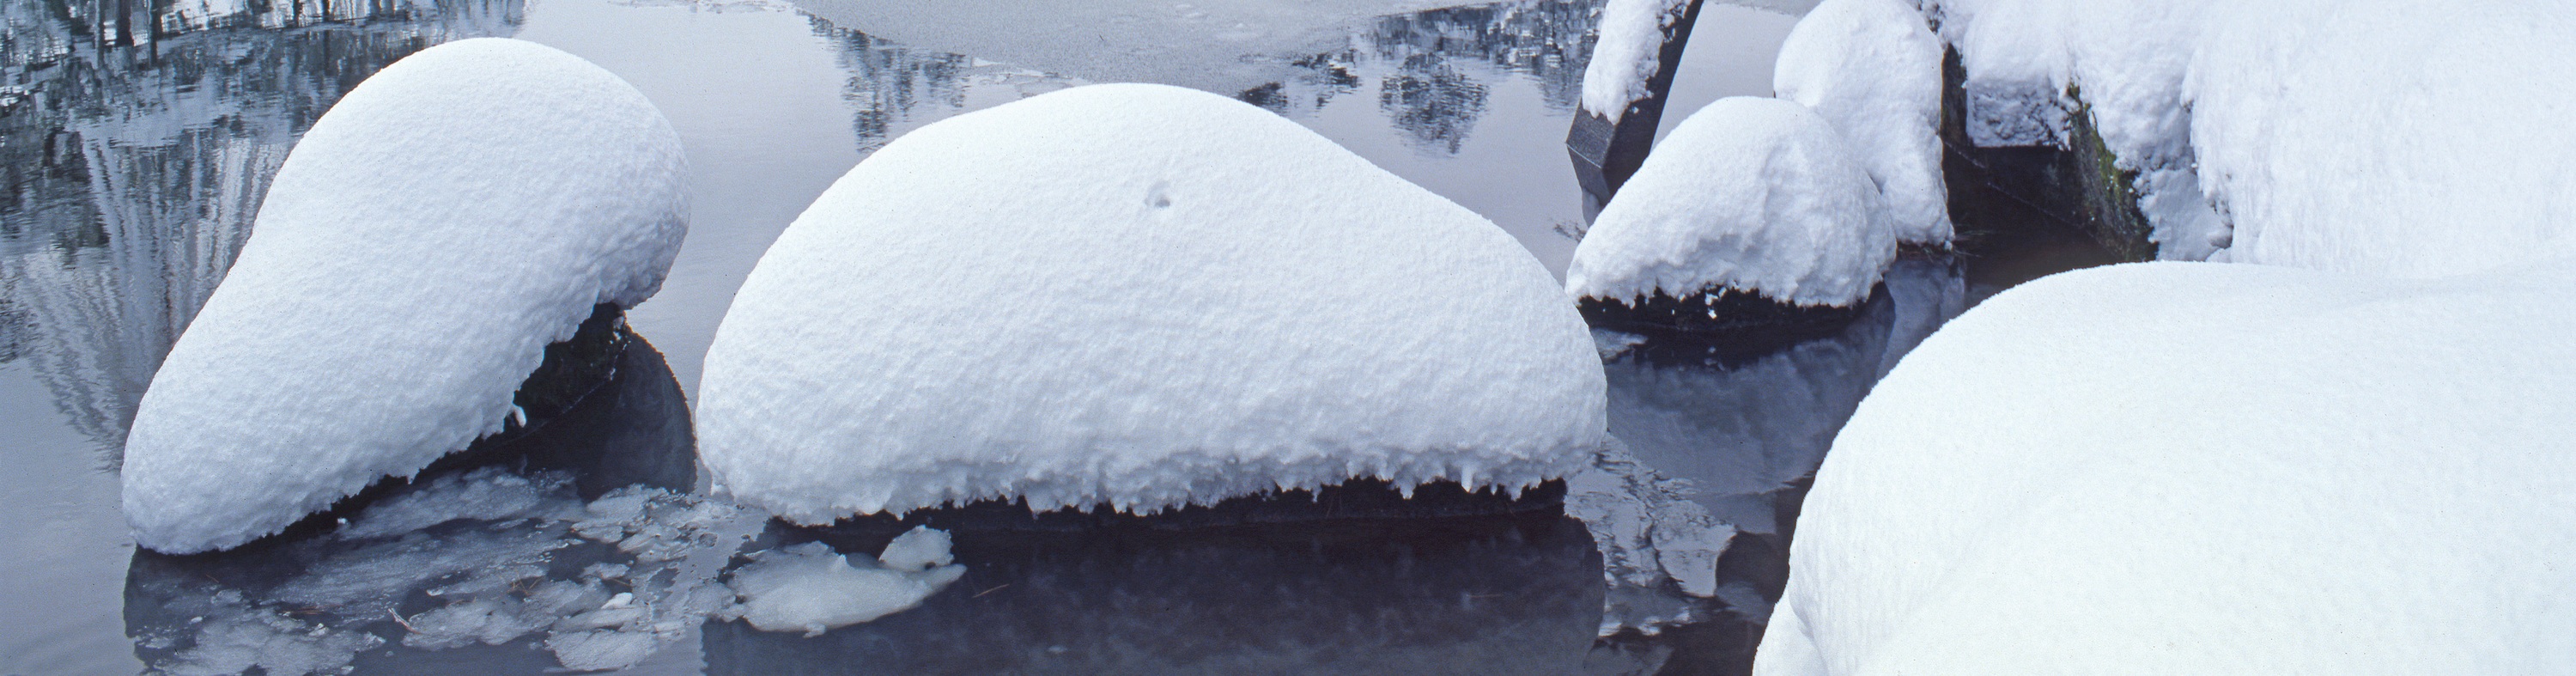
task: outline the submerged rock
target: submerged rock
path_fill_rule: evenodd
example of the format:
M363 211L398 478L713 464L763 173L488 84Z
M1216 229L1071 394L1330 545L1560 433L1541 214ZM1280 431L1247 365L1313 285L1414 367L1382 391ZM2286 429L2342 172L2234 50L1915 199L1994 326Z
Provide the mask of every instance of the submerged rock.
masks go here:
M143 399L124 455L124 509L140 546L172 554L227 548L279 529L387 475L405 476L526 416L524 404L561 404L557 394L513 395L546 358L548 344L573 336L598 305L630 307L656 292L685 230L684 160L675 132L642 95L607 71L551 48L510 40L476 38L431 48L393 64L350 92L303 137L281 169L235 266L170 353Z
M1028 509L1093 508L1145 512L1373 477L1404 487L1442 480L1516 492L1576 469L1604 439L1602 376L1586 329L1537 260L1488 220L1381 170L1298 125L1233 99L1160 85L1101 85L1057 92L936 123L897 140L853 169L790 226L749 276L709 350L698 412L706 463L720 487L799 524L989 500L1022 500Z

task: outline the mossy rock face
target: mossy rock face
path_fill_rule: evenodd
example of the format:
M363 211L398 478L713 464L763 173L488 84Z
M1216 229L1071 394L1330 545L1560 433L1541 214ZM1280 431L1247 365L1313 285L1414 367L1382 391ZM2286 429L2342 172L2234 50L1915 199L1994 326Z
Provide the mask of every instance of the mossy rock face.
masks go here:
M1971 141L1966 129L1965 71L1957 51L1945 53L1941 137L1945 149L1943 167L1952 218L1958 230L1958 249L1980 254L2027 239L2052 234L2033 230L2055 229L2077 231L2090 238L2119 263L2155 260L2158 246L2148 238L2153 228L2139 208L2134 184L2136 172L2118 168L2118 157L2104 145L2078 90L2067 93L2079 105L2069 116L2064 147L1979 147Z
M1677 337L1722 348L1721 361L1732 362L1744 357L1756 356L1809 340L1835 335L1860 314L1865 304L1857 303L1849 307L1792 305L1736 289L1713 286L1679 299L1661 291L1636 302L1587 297L1578 301L1578 309L1589 324L1597 328L1653 336Z

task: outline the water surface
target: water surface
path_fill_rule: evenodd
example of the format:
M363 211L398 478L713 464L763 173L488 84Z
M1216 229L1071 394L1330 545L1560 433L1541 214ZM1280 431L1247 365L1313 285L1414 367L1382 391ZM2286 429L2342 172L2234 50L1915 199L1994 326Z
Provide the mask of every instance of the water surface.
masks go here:
M196 4L120 19L115 4L7 0L0 74L0 358L0 501L20 513L0 534L0 673L232 672L262 659L211 647L264 640L316 661L266 663L268 670L348 664L362 673L540 672L559 667L569 635L648 646L638 673L785 673L1041 671L1416 671L1657 673L1742 670L1786 572L1786 547L1803 483L1866 389L1924 334L1995 288L1976 272L2012 262L1910 257L1848 330L1753 359L1720 359L1693 341L1603 334L1614 430L1626 443L1570 486L1565 508L1440 518L1253 524L1201 530L1106 525L1071 535L960 531L957 554L968 576L916 610L808 639L706 618L691 595L715 582L723 556L655 559L599 542L596 508L627 484L662 486L619 537L658 528L682 548L746 541L752 549L815 541L866 554L891 534L813 531L732 518L699 497L684 408L706 346L741 280L801 208L870 151L938 119L1092 81L1159 78L1215 90L1287 116L1399 175L1486 215L1560 275L1586 218L1563 144L1598 8L1583 0L1527 0L1381 16L1283 16L1281 35L1209 64L1165 63L1150 71L1082 62L1027 64L884 39L921 26L866 23L890 7L866 2L515 0L262 4L210 15ZM670 117L692 161L692 232L660 295L629 313L637 346L615 380L560 424L387 493L432 502L461 486L534 486L522 512L355 516L356 530L308 530L218 557L166 557L134 550L118 514L116 469L125 429L157 363L231 263L271 176L298 135L342 94L383 65L440 41L510 35L572 51L631 81ZM1727 95L1767 95L1771 56L1795 18L1777 9L1710 6L1671 97L1678 112ZM670 628L579 629L533 607L544 589L635 588ZM404 623L467 602L501 604L558 623L486 644L423 642Z

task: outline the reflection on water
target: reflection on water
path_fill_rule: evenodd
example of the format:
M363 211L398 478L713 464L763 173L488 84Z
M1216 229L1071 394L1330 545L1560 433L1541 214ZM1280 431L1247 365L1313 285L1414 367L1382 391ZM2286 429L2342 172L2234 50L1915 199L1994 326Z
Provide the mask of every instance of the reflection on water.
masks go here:
M7 1L6 43L0 43L0 165L10 190L0 194L0 329L0 358L29 360L75 427L109 452L111 467L140 396L167 350L226 271L245 236L267 184L296 137L334 101L364 77L406 54L446 40L511 33L519 16L519 0L451 0L411 3L264 3L208 19L201 5L154 3L159 12L119 15L133 3Z
M1724 351L1683 341L1608 334L1601 341L1608 353L1610 430L1625 446L1604 458L1594 472L1575 478L1570 510L1593 523L1603 548L1610 594L1602 626L1603 649L1667 667L1737 672L1749 667L1752 649L1786 581L1788 545L1799 502L1835 435L1876 381L1931 330L1967 308L1967 284L1955 259L1907 255L1891 269L1882 288L1843 332L1735 363L1712 356ZM1679 627L1681 636L1659 636Z
M694 163L739 173L700 178L697 228L662 298L639 309L637 324L673 350L668 364L639 340L623 354L614 380L563 416L506 443L492 443L249 550L193 558L136 554L124 574L124 627L145 664L172 673L298 672L352 667L363 673L532 672L642 660L729 673L893 671L1475 671L1624 673L1740 671L1784 575L1787 538L1804 480L1862 394L1905 350L1969 302L1957 263L1905 258L1863 316L1840 334L1750 358L1714 360L1701 345L1607 337L1613 433L1626 442L1570 484L1563 512L1233 525L1186 531L1129 524L1067 534L958 528L955 553L968 575L918 608L809 639L717 620L736 537L759 549L818 540L846 552L875 552L894 531L782 529L725 502L688 494L698 480L683 392L734 284L800 204L774 204L790 169L764 154L812 138L734 138L723 134L815 135L814 128L758 124L688 137ZM112 454L158 361L228 266L287 147L333 100L386 63L440 41L518 31L521 0L262 2L179 0L118 16L105 1L1 0L8 35L0 56L0 362L31 370L70 425ZM1255 64L1174 64L1236 79L1220 92L1278 112L1498 222L1554 269L1562 269L1581 221L1581 193L1565 173L1562 147L1599 7L1589 0L1528 0L1364 19ZM644 2L615 5L538 0L562 15L544 31L608 42L651 40L599 15L714 22L752 12L769 20L724 39L810 42L825 105L823 132L846 120L859 154L934 120L1084 82L1085 75L895 44L866 22L797 17L782 2ZM730 76L642 59L604 61L657 97L686 135L696 122L777 101L672 99L678 83ZM56 667L0 655L0 670ZM113 608L62 608L62 616L112 614ZM113 514L112 485L104 503L68 507Z
M1118 673L1568 673L1578 670L1600 616L1599 564L1582 524L1550 512L1473 517L1343 520L1172 530L1141 520L1073 531L954 530L956 558L969 569L963 580L917 609L812 637L755 631L738 622L709 625L703 647L710 674ZM782 531L782 543L819 538L842 551L873 552L899 531L889 524L881 528Z

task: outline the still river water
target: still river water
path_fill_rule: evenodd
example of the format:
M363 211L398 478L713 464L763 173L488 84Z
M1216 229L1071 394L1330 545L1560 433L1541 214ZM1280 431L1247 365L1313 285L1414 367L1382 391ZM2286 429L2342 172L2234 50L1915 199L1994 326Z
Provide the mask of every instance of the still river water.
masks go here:
M1565 508L1476 517L1354 520L1191 529L1131 521L1066 531L958 532L956 553L967 577L918 609L815 637L766 633L686 609L727 560L688 548L747 536L753 549L820 540L844 551L874 552L893 532L789 530L700 497L686 414L700 359L736 287L777 233L830 182L887 140L941 118L1087 82L1145 79L1215 90L1282 113L1399 175L1488 216L1560 275L1586 222L1564 144L1599 8L1593 1L1529 0L1375 17L1330 1L1310 9L1108 2L1060 25L992 19L1003 0L944 10L868 0L385 0L355 4L8 0L0 51L0 431L0 631L0 673L546 673L583 658L577 642L630 647L600 663L644 673L1247 672L1728 673L1742 672L1786 570L1787 535L1805 479L1867 388L1929 330L2020 277L2006 262L1909 255L1850 329L1766 355L1715 360L1703 346L1603 334L1613 431L1626 445L1570 484ZM369 538L298 534L223 557L173 558L135 552L118 511L116 468L124 431L156 366L246 238L267 180L301 131L368 73L429 44L478 36L514 36L577 53L634 83L668 115L688 147L694 180L691 234L660 295L629 313L634 342L609 385L497 467L430 474L398 492L426 505L517 490L515 508L442 524L439 516ZM1800 6L1711 5L1701 17L1664 125L1720 95L1767 95L1771 59ZM539 588L629 590L648 611L628 622L578 622L535 607ZM477 635L429 639L406 619L467 601L509 606ZM469 589L486 570L525 570L503 588ZM408 518L369 512L361 525Z

